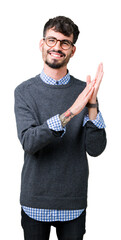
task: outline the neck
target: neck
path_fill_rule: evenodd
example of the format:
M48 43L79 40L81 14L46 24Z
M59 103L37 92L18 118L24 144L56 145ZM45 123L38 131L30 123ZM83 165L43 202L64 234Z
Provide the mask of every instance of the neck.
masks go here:
M57 80L58 80L64 77L67 73L67 66L61 67L63 68L55 69L51 68L46 64L44 64L44 70L45 74L52 78L52 79Z

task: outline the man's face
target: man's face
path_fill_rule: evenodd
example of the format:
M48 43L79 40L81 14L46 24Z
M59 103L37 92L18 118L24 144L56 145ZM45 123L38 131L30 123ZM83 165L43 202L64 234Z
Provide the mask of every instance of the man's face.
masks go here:
M52 47L47 46L46 42L42 39L40 42L40 49L42 52L42 56L45 63L50 67L56 69L58 69L62 67L66 66L69 61L69 59L73 56L76 49L76 47L71 45L71 47L70 48L66 50L61 47L60 42L61 41L57 41L56 45ZM46 37L53 37L57 39L58 40L68 40L72 42L73 44L73 35L72 33L70 37L68 37L59 32L56 32L52 29L48 29L50 30L47 30L45 38Z

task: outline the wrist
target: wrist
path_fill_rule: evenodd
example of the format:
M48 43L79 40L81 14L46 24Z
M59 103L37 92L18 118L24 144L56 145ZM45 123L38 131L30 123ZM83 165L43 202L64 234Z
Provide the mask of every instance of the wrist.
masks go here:
M97 108L89 108L88 111L90 121L91 120L95 120L97 116L98 113Z
M92 104L96 104L97 103L97 99L96 98L94 99L90 99L88 103Z
M94 108L92 109L96 108L98 111L99 103L98 105L98 100L96 99L97 100L92 100L87 103L86 107L88 107L88 109Z
M72 117L73 119L74 115L69 108L65 113L61 114L59 117L61 121L62 126L65 127L65 126L71 119Z

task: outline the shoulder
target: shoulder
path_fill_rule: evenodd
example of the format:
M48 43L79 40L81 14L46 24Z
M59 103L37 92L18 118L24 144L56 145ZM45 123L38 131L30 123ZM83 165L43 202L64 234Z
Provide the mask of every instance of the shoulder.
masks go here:
M17 92L23 93L27 91L26 90L29 88L32 88L33 86L34 84L35 86L36 77L40 75L36 75L36 76L26 80L21 83L16 87L14 91Z
M73 80L74 86L77 87L75 86L79 87L84 88L86 87L86 82L82 81L83 80L78 79L71 75L71 77Z

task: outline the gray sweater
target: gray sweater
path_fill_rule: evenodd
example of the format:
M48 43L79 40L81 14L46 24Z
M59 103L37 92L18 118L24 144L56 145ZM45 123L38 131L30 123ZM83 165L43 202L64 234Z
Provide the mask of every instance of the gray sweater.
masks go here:
M61 138L62 132L57 132L50 129L47 124L48 119L55 115L64 113L73 103L81 92L85 87L85 83L71 76L69 83L65 85L50 85L45 83L41 80L40 75L38 75L22 83L15 89L15 113L17 126L18 136L24 150L24 162L21 179L21 186L20 203L25 206L44 209L81 209L86 208L87 204L88 178L89 171L88 168L87 153L90 155L95 157L102 153L106 145L106 136L105 129L99 129L89 120L84 127L82 126L84 117L87 112L87 108L86 107L66 125L66 134Z

